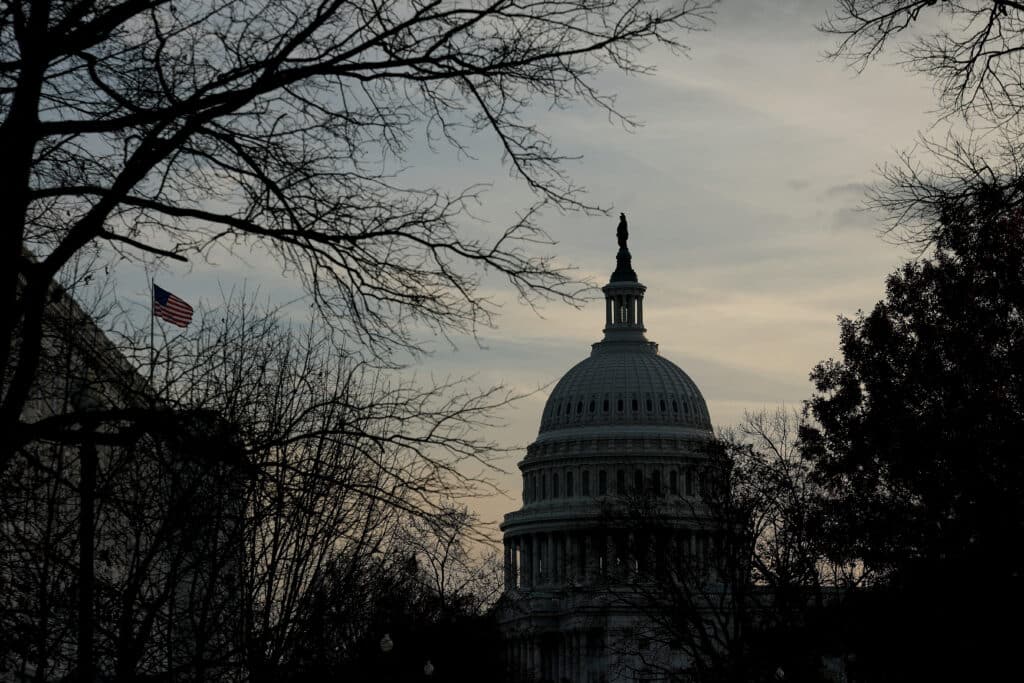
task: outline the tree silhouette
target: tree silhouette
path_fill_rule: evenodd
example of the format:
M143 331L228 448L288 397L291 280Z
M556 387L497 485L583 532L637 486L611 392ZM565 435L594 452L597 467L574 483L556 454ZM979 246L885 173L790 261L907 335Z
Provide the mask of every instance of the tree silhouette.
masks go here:
M1009 635L994 617L997 605L977 598L978 585L1008 601L1021 597L1021 565L1012 540L1024 532L1024 471L1019 442L1024 420L1024 230L1017 185L976 184L970 192L953 194L934 204L934 254L903 266L888 278L886 296L869 314L841 320L841 359L821 362L811 374L816 390L806 409L818 424L803 431L804 449L831 498L825 528L838 554L860 559L880 576L893 595L886 612L872 617L885 625L877 642L889 670L915 676L973 675L1006 660ZM925 654L944 648L951 654L938 663Z
M38 367L45 306L53 278L83 249L98 245L125 258L163 260L202 257L216 247L263 250L304 285L317 309L344 336L346 348L389 362L396 350L418 350L417 331L470 332L490 323L495 308L478 286L484 270L502 275L524 301L553 296L576 302L579 286L547 256L531 253L536 243L551 241L536 222L536 205L491 239L465 229L467 205L477 199L482 188L414 187L403 179L404 158L415 139L467 153L468 136L488 132L498 141L510 170L544 200L565 209L588 209L560 165L565 158L529 117L532 105L564 107L577 100L604 110L616 121L633 124L593 82L603 68L644 71L638 51L654 42L681 49L674 30L699 28L714 1L616 3L538 0L371 2L360 0L208 0L176 3L169 0L48 0L7 2L0 11L0 184L6 193L0 211L0 367L4 368L0 428L8 436L0 453L0 475L23 440L21 418Z

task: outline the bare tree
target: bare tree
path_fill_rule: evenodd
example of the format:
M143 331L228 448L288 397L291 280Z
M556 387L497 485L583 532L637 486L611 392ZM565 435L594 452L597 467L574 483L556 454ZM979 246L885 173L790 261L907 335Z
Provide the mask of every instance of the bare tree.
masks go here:
M418 560L421 574L430 592L435 595L441 612L456 608L465 614L481 614L496 601L502 590L502 564L492 545L484 538L479 538L479 520L467 507L445 506L430 516L415 516L409 519L399 542Z
M837 0L835 10L819 27L840 39L829 57L845 60L858 71L886 51L897 51L904 66L933 79L939 98L938 114L952 121L944 138L936 138L933 131L923 135L912 150L901 152L897 161L882 168L882 180L868 191L866 208L880 211L883 236L922 252L934 246L943 237L940 233L948 215L980 193L1000 195L1007 207L1019 206L1022 169L1020 138L1024 127L1024 65L1020 57L1024 44L1024 4L1003 0L973 0L969 2L937 2L930 0Z
M247 667L252 674L271 677L290 666L306 623L307 595L330 565L350 581L349 590L362 590L356 582L384 551L394 552L401 528L411 519L444 520L449 498L479 493L489 482L462 474L463 460L487 467L497 446L476 436L482 427L490 425L492 412L514 398L499 387L478 392L458 379L419 384L358 360L338 358L332 332L316 325L294 331L244 305L237 310L226 309L224 322L198 328L194 339L182 338L166 352L173 361L157 376L156 383L169 382L166 394L179 396L185 405L213 410L240 429L252 477L246 488L244 526L245 644ZM462 544L463 522L452 543Z
M392 2L349 0L211 0L183 3L166 0L13 0L0 7L0 149L4 149L0 300L0 363L4 370L0 428L19 444L21 417L39 362L42 321L51 280L81 249L98 244L127 258L186 259L206 255L213 249L258 246L303 282L320 312L344 334L345 346L387 360L395 349L417 349L416 327L469 333L491 322L494 308L477 287L483 270L499 273L528 302L547 295L577 302L578 284L547 257L531 253L535 244L549 241L531 208L492 240L472 235L463 227L466 205L477 198L481 188L446 190L403 183L402 160L415 141L446 145L467 154L468 136L488 131L500 143L510 170L545 200L565 209L588 209L560 165L565 158L528 116L533 105L561 107L582 100L627 126L634 124L593 81L604 67L642 73L638 51L654 43L682 49L674 30L701 28L715 0L611 2L481 0ZM6 447L0 469L8 468L14 450Z
M476 436L495 410L513 397L499 388L477 391L459 379L420 384L353 358L339 357L330 330L319 326L291 328L242 297L206 315L188 333L173 337L161 348L144 420L108 419L101 430L82 416L132 413L132 403L108 412L105 403L87 406L76 415L55 411L48 441L33 441L14 471L21 476L4 480L0 579L5 586L0 615L5 631L25 634L3 653L4 665L45 679L76 669L109 672L119 680L167 674L199 679L242 675L273 678L293 667L308 625L309 595L328 570L346 578L346 587L356 594L411 518L444 514L445 500L487 487L489 482L461 474L460 465L467 459L487 467L494 445ZM83 370L58 375L74 384L89 368ZM137 375L129 374L126 395L134 396ZM57 326L75 339L83 334L68 325ZM98 383L112 393L111 376Z
M836 10L819 26L823 31L836 35L840 40L829 57L843 60L860 70L890 47L899 52L908 68L925 74L935 81L942 108L946 113L978 118L996 126L1009 125L1017 129L1024 99L1024 82L1020 52L1024 45L1024 3L1007 0L971 0L964 2L940 2L932 0L836 0Z

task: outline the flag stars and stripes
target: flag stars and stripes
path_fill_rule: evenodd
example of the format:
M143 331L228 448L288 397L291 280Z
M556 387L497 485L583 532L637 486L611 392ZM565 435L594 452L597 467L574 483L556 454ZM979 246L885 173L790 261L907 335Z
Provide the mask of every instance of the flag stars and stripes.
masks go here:
M153 315L179 327L187 327L193 316L193 307L175 295L161 288L153 283Z

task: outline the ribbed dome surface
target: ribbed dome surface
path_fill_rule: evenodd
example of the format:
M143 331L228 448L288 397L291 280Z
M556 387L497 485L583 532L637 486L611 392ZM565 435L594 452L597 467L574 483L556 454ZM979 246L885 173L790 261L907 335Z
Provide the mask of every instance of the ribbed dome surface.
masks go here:
M674 425L711 430L711 425L705 401L696 385L681 368L657 354L656 345L649 342L606 342L595 344L591 356L570 369L555 386L545 406L540 432L589 425Z

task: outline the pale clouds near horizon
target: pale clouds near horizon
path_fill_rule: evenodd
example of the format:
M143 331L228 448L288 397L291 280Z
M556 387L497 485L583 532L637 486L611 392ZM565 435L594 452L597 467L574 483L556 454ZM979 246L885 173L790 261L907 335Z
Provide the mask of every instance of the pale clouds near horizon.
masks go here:
M606 75L601 84L619 95L618 106L646 124L632 134L610 123L600 111L582 109L539 111L537 122L565 154L584 156L567 167L575 182L588 188L590 200L615 211L606 219L546 212L543 222L559 244L551 252L603 284L614 267L616 212L628 213L635 270L648 287L646 314L649 338L660 343L661 353L684 368L702 390L716 425L734 424L746 410L785 404L795 407L811 393L807 375L815 363L836 354L836 316L870 308L883 294L884 276L911 255L878 239L873 217L857 209L878 165L895 159L895 150L909 147L930 122L934 99L927 81L879 62L860 77L820 57L833 41L813 28L832 4L826 0L725 0L709 31L682 37L692 49L685 58L654 50L646 56L658 69L654 76ZM603 324L603 304L595 301L580 311L552 302L539 316L517 303L500 281L486 281L503 310L497 329L482 332L483 350L467 338L454 350L442 342L413 372L475 376L480 383L503 383L534 394L503 415L508 426L489 435L503 442L525 444L535 437L543 401L553 382L588 353ZM413 177L455 189L476 182L494 183L476 214L490 223L467 222L468 230L496 231L532 200L529 193L507 175L494 141L482 137L472 148L475 160L418 151L408 159ZM224 278L250 278L284 299L300 293L294 280L281 279L271 258L253 253L248 264L223 262L214 268L199 266L172 291L188 299L210 294ZM489 520L518 505L517 456L500 463L512 474L496 478L511 493L473 503Z

